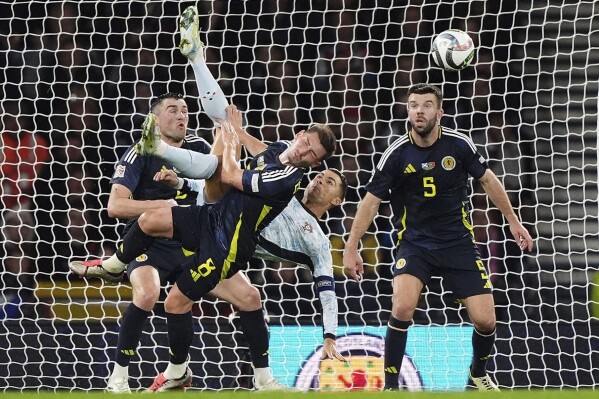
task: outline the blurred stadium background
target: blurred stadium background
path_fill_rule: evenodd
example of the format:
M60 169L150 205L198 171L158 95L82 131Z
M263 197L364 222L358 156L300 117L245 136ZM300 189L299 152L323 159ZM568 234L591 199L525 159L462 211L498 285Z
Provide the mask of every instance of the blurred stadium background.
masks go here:
M406 130L405 93L410 85L424 81L441 85L445 96L443 124L469 134L505 185L515 207L534 236L537 250L522 257L498 211L488 203L479 186L473 185L473 218L476 237L493 279L499 324L496 352L490 367L503 388L536 388L593 387L599 382L599 318L597 143L599 60L599 6L594 1L387 1L280 1L262 2L198 1L209 67L232 102L245 111L248 131L264 140L291 139L294 132L315 122L327 121L339 135L341 151L326 164L345 172L351 187L344 205L330 213L324 224L331 235L335 264L341 266L343 242L371 171L386 147ZM200 110L192 72L177 49L177 16L190 2L152 1L42 1L18 2L0 0L1 201L0 338L0 389L102 389L116 340L118 315L131 294L126 284L112 288L68 277L68 259L112 254L123 225L106 215L110 176L117 158L139 137L139 128L152 98L167 91L185 93L192 115L190 127L211 142L211 122ZM341 326L384 327L390 313L390 265L394 236L388 208L384 207L364 242L367 273L361 285L346 279L340 267L336 268ZM242 339L227 317L234 309L220 302L204 301L195 310L199 323L192 361L196 388L248 387L249 366ZM313 295L309 274L285 264L252 264L248 275L261 289L272 326L318 326L318 304ZM432 66L429 52L434 35L450 27L466 30L478 47L473 65L460 73L448 73ZM468 325L465 314L437 280L423 297L415 318L416 325L428 327ZM141 346L132 385L148 386L167 358L166 329L158 308ZM425 338L415 346L423 349L430 344ZM294 370L283 377L294 383ZM425 384L425 389L449 389Z

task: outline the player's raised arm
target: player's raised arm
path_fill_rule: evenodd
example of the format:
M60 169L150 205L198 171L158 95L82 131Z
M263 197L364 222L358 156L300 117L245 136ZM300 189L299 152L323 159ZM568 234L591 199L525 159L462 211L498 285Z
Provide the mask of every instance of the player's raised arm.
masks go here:
M358 245L361 238L372 223L380 205L381 199L368 192L359 206L353 222L349 238L345 246L343 261L345 269L356 282L360 280L363 273L363 261L358 251Z
M516 242L522 251L527 250L531 252L533 248L533 240L529 232L523 227L510 202L509 198L502 185L494 173L488 168L484 174L479 180L490 199L506 218L509 224L510 230Z
M245 147L252 156L255 156L263 151L267 148L267 145L258 139L250 135L247 131L243 129L242 124L242 115L235 105L231 105L227 107L227 114L228 120L231 124L237 134L239 138L240 143Z
M221 181L239 190L243 190L243 185L242 181L243 175L243 171L239 166L239 164L236 158L236 152L239 144L239 140L231 124L220 119L216 119L221 125L221 135L224 147L222 162Z

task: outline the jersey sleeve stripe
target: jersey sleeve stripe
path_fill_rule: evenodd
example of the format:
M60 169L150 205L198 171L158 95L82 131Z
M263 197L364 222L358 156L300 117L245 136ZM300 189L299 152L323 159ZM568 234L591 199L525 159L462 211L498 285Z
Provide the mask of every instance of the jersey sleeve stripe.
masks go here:
M123 157L123 161L128 163L131 164L134 162L137 157L138 154L133 147L129 149L127 154Z
M209 146L210 148L210 144L203 138L198 136L188 134L188 135L185 136L185 141L190 142L202 142Z
M269 182L278 180L283 179L293 174L297 169L298 168L287 166L284 171L279 171L265 172L262 176L263 183L264 182Z
M401 145L407 142L408 140L407 136L400 138L392 143L383 154L378 164L377 163L377 168L378 170L382 170L390 155Z
M457 138L462 140L466 142L472 150L473 152L477 151L475 146L473 142L470 137L462 133L456 131L443 129L443 133L449 136Z

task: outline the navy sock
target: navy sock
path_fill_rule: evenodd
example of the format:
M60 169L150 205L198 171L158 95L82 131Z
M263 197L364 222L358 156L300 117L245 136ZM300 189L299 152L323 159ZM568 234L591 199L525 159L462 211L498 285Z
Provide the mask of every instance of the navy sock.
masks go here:
M262 309L248 312L240 312L240 318L241 328L248 343L248 345L253 364L255 368L263 368L269 366L269 352L268 331L264 316Z
M127 308L122 317L121 321L115 358L116 363L124 367L128 366L137 349L143 330L144 324L150 312L141 309L132 303Z
M192 314L190 310L189 312L182 314L178 314L166 313L169 346L170 350L170 362L174 364L181 364L187 361L194 333Z
M487 363L493 349L496 334L494 330L490 332L481 332L475 328L472 335L473 357L471 367L471 373L473 377L481 377L486 375L486 369Z
M396 319L392 316L390 316L385 339L385 353L384 362L385 384L385 389L399 389L399 374L405 351L407 341L408 329L412 321L401 321Z

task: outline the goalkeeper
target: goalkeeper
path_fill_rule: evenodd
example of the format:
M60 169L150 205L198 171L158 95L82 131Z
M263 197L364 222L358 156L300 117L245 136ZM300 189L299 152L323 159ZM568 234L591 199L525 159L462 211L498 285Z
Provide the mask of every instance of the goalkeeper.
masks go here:
M474 327L472 340L473 357L468 376L480 391L499 391L498 387L487 374L486 365L494 344L496 323L491 283L476 247L468 213L468 175L480 181L488 196L508 220L511 233L522 250L532 251L533 241L528 231L523 227L513 209L503 187L484 159L477 152L471 139L465 135L440 126L439 121L443 114L441 91L435 86L419 83L408 90L408 117L411 127L407 134L396 140L383 154L366 189L367 193L358 208L344 252L344 267L358 281L363 270L363 263L358 251L358 242L374 219L381 201L389 198L393 212L395 224L400 229L393 271L393 304L385 340L384 370L385 374L385 389L393 390L398 388L398 377L405 351L408 330L422 290L434 275L441 275L447 287L464 302Z

